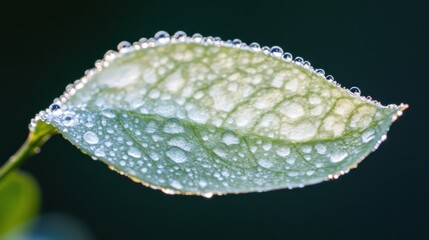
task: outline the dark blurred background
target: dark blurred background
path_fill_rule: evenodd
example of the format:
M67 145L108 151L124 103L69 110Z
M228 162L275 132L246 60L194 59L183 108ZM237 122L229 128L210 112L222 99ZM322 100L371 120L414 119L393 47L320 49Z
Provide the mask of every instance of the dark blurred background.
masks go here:
M190 239L194 238L217 239L420 239L428 237L428 160L427 151L428 121L425 114L428 108L428 7L421 1L279 1L275 2L225 1L124 1L113 3L102 1L83 2L63 1L48 4L41 1L13 2L2 2L0 18L1 34L0 95L2 136L0 140L0 163L4 162L23 142L28 132L27 125L36 112L47 107L53 99L61 94L67 84L81 77L86 70L109 49L114 49L120 40L136 41L141 37L150 37L159 30L165 30L172 34L179 29L191 34L196 32L228 39L239 38L248 43L255 41L265 45L278 45L295 56L302 56L316 67L323 68L345 87L359 86L363 95L369 95L385 104L402 102L410 104L410 108L392 127L387 140L355 170L337 180L299 189L217 197L206 199L199 197L172 196L141 186L110 170L103 164L92 160L58 135L44 146L41 153L24 164L23 168L33 174L39 182L43 193L43 213L63 213L71 216L89 229L94 239Z

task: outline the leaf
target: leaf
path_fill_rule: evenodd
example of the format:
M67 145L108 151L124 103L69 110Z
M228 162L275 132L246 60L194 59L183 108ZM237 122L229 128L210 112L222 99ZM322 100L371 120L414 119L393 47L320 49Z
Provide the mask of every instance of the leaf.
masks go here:
M13 231L19 230L22 226L30 220L37 214L40 204L40 192L37 184L29 174L17 171L12 173L0 183L0 237L5 236Z
M154 39L144 39L132 45L126 42L119 43L119 53L111 51L107 52L104 59L96 62L96 68L88 71L86 76L67 87L66 92L48 109L37 116L35 121L42 119L53 125L61 134L85 153L104 162L112 168L136 181L168 193L199 194L207 196L214 194L265 191L274 189L299 187L320 182L346 173L379 145L383 139L393 119L401 114L406 105L391 105L387 107L359 95L360 91L355 87L352 92L339 86L331 76L324 77L324 70L315 70L299 56L294 61L289 53L283 53L280 47L261 48L255 43L248 46L238 40L224 42L217 38L203 38L198 33L191 38L178 31L171 39L166 32L158 32Z

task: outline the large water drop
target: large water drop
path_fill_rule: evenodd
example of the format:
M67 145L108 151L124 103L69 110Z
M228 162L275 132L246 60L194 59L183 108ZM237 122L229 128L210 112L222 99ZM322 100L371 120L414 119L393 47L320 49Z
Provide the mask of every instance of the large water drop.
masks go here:
M282 59L286 61L291 61L293 57L291 53L287 52L286 52L282 55Z
M175 119L176 118L171 118L170 120L169 118L164 126L163 130L166 134L167 133L175 134L184 132L184 128L183 127L180 123L179 120Z
M202 38L202 35L198 33L195 33L192 37L192 39L196 42L201 42Z
M252 43L248 46L254 51L260 51L260 45L259 44L254 42L255 43Z
M232 44L236 47L240 47L242 43L243 42L239 39L234 39L232 42Z
M177 31L173 36L174 39L178 41L185 41L187 36L185 32L181 31Z
M98 157L105 157L106 156L104 150L100 148L99 148L95 150L94 154Z
M321 76L324 76L325 75L325 71L322 69L317 69L315 70L316 74L317 74Z
M353 86L355 87L351 87L350 90L351 92L357 95L360 95L361 94L361 90L357 87Z
M163 44L168 42L170 39L170 37L168 33L164 31L161 31L157 32L154 36L154 37L158 42Z
M61 115L62 111L61 109L61 105L58 103L55 103L51 104L49 108L54 116L58 116Z
M131 48L131 44L127 41L121 41L117 46L118 51L122 52L127 50L130 46Z
M328 75L327 74L326 79L331 82L334 81L334 77L332 75Z
M281 48L277 46L273 46L270 51L270 52L272 55L272 56L280 58L282 56L283 52L282 48Z
M76 122L76 115L72 112L65 112L61 122L64 126L68 127L73 126Z
M345 159L348 155L348 154L349 153L340 151L338 152L334 152L330 154L330 158L331 162L336 163L341 161Z
M181 149L177 147L173 147L166 151L166 155L173 161L177 163L182 163L186 161L188 159L185 152Z
M136 158L140 158L141 156L141 152L135 147L130 147L127 152L127 154L131 156L132 157Z
M303 58L298 56L299 57L295 57L294 62L300 64L301 64L305 61L304 60Z
M260 159L259 158L258 163L261 167L268 168L272 167L273 166L273 162L271 160L267 159Z
M372 140L373 138L374 140L375 135L374 135L375 133L373 129L370 129L362 133L361 139L362 137L362 142L366 143Z
M91 131L87 131L89 132L86 132L83 136L84 141L89 144L97 144L99 142L99 138L97 134Z
M115 118L116 116L116 115L112 109L104 109L101 113L102 115L108 118Z
M227 131L222 135L221 140L224 144L229 145L237 144L241 141L240 140L232 131Z

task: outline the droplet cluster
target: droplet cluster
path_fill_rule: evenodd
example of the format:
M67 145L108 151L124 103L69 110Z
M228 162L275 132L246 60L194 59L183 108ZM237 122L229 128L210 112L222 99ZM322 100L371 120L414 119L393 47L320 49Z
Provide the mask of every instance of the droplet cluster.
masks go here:
M86 71L85 76L66 87L66 91L47 109L39 113L31 122L30 129L34 129L39 119L51 123L85 152L105 162L114 169L153 187L160 188L168 193L183 192L200 192L208 197L217 192L260 191L284 187L299 187L329 178L334 179L347 172L351 162L358 156L365 155L368 151L362 143L379 145L382 126L372 126L371 123L384 117L385 111L376 109L382 105L367 98L360 97L360 91L356 86L344 92L331 86L339 86L331 75L325 75L324 69L314 69L309 62L300 57L296 57L277 46L261 46L257 43L247 44L238 39L224 41L218 37L204 37L198 33L190 36L180 30L171 36L166 32L160 31L152 38L143 38L133 44L123 40L117 47L118 51L107 51L102 60L97 60L94 68ZM309 85L316 77L326 80L314 83L313 89ZM267 57L274 62L268 67L264 63ZM239 64L241 73L229 71L238 67L234 64ZM350 150L347 145L358 145ZM163 56L162 51L169 52L168 56ZM311 79L307 78L308 72L313 74Z
M95 113L85 110L78 110L74 113L79 116L75 125L71 127L66 125L59 119L53 118L52 123L81 145L83 152L93 153L94 158L103 160L116 169L156 186L164 186L166 191L170 193L183 190L212 194L220 191L225 193L231 189L238 191L269 189L276 186L280 187L286 185L290 188L299 187L306 184L311 179L324 178L333 172L338 173L346 171L350 157L366 150L362 148L357 148L351 151L343 144L343 140L331 141L321 141L315 144L284 142L260 138L256 136L245 137L232 131L219 128L206 128L194 126L175 118L135 116L127 113L118 113L111 110ZM372 141L377 133L373 128L361 134L355 133L345 141Z
M310 62L306 61L301 57L296 57L293 59L292 54L283 51L283 49L277 46L269 47L266 46L262 47L257 43L252 43L248 45L239 39L230 40L224 41L218 37L211 37L213 36L204 37L198 33L188 36L184 31L178 31L171 37L166 31L160 31L155 34L153 38L141 38L139 41L132 44L127 41L122 41L117 45L118 52L110 50L105 53L104 58L95 62L95 68L85 71L85 76L66 87L66 91L56 101L64 103L68 97L72 96L85 85L89 78L100 70L109 66L111 62L125 54L144 49L154 47L165 44L184 43L197 43L205 45L210 45L237 48L261 53L281 59L287 62L292 62L314 72L336 86L341 87L330 74L325 76L325 71L322 69L315 69L311 66ZM356 96L360 96L360 91L357 87L350 88L350 93ZM369 96L366 100L381 106L379 102L373 101ZM35 120L40 119L44 119L43 114L45 112L41 112ZM30 129L34 129L34 124L30 124ZM395 105L391 105L390 108L395 108Z

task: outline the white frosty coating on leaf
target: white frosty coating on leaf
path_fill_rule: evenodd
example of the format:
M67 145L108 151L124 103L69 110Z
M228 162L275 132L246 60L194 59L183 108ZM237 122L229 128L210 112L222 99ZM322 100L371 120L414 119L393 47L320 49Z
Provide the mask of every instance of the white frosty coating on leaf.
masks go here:
M44 114L42 118L50 122L67 138L85 152L95 155L112 167L135 179L163 189L168 192L202 193L208 196L212 193L260 191L288 187L296 187L319 182L343 172L363 159L377 144L377 140L387 131L397 107L386 108L341 88L313 71L312 66L302 66L288 58L282 60L275 56L255 52L257 48L248 49L244 43L230 42L195 36L195 38L163 38L161 42L153 39L143 41L129 48L122 48L120 54L108 52L104 61L97 63L97 71L90 71L60 98L62 113Z

